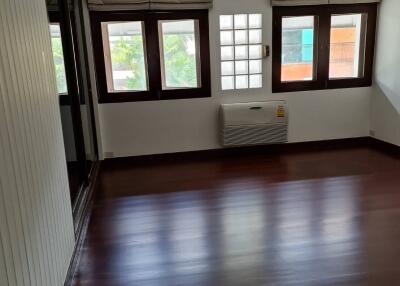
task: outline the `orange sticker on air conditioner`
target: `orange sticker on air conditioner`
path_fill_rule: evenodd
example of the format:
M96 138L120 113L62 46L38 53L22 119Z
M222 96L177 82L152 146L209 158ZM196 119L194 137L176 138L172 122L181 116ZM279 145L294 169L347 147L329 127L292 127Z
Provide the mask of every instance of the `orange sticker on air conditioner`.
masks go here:
M277 111L277 117L285 117L285 111L284 106L278 106Z

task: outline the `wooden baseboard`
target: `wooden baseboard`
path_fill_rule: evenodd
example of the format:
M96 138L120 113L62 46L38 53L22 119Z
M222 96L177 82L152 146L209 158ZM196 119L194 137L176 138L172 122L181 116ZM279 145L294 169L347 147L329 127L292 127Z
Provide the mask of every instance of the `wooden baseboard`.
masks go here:
M64 286L71 286L73 281L74 276L79 260L80 251L84 243L89 223L93 205L94 188L95 189L100 168L100 161L97 161L93 167L92 172L90 175L90 183L84 191L79 206L76 207L79 209L74 212L75 236L75 245L74 249L68 270Z
M302 142L298 143L276 144L267 145L247 146L231 148L218 149L195 151L172 153L149 155L115 158L111 158L103 160L102 168L112 167L116 164L120 166L125 164L128 165L138 163L142 164L167 163L172 161L199 160L199 161L212 158L224 158L234 156L257 154L279 153L311 151L318 151L358 147L370 145L374 139L369 137L359 137L357 138L339 139L319 141Z
M370 137L370 146L385 152L393 156L400 158L400 146L384 141L374 138Z

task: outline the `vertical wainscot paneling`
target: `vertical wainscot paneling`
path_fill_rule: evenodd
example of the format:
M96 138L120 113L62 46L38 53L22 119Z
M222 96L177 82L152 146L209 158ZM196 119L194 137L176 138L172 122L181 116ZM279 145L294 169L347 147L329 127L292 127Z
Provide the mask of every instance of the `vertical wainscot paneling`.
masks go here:
M0 286L13 286L52 286L63 285L74 245L72 214L70 201L57 91L51 52L51 46L45 0L0 0L0 216Z

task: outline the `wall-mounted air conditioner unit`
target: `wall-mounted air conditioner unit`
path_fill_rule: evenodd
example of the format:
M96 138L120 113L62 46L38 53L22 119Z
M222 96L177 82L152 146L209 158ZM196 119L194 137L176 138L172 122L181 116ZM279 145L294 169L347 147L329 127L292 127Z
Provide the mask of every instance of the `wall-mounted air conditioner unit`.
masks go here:
M285 101L267 101L265 102L253 102L245 103L223 104L221 106L222 130L221 134L223 146L228 147L265 144L280 143L284 143L288 141L288 109Z

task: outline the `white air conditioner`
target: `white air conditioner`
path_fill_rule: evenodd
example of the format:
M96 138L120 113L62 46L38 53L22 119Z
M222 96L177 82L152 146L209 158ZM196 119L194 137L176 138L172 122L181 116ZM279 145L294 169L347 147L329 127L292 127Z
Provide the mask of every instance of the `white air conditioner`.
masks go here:
M226 147L280 143L284 143L288 141L288 113L287 106L285 101L269 101L265 102L253 102L245 103L221 104L222 134L222 145Z

